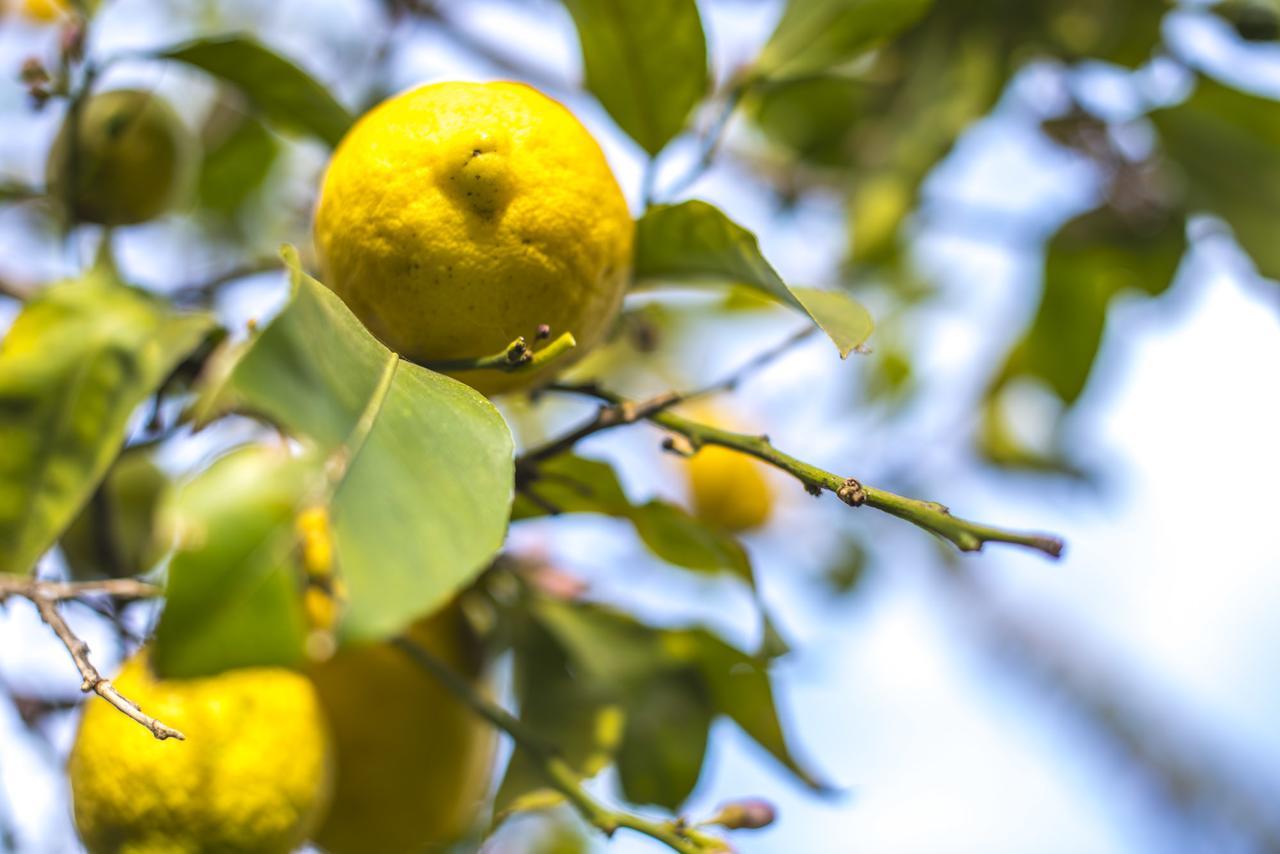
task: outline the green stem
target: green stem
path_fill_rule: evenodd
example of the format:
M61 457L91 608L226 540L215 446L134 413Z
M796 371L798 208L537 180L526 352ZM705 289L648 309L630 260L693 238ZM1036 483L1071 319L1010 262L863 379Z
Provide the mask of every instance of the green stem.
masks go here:
M1064 544L1058 538L1042 534L1011 531L954 517L943 504L910 498L862 484L855 479L841 476L804 462L779 450L764 436L736 433L696 422L662 407L643 411L642 418L683 437L696 449L704 445L717 445L753 456L792 475L813 495L829 490L850 506L869 506L912 523L949 541L962 551L978 551L988 542L1006 543L1035 549L1055 558L1060 556ZM552 385L551 390L590 396L618 408L635 407L633 403L613 393L591 385L577 386Z
M457 372L479 370L497 370L507 372L518 372L535 370L563 356L576 347L576 340L572 333L566 332L537 351L531 350L523 337L516 338L501 351L492 355L474 358L425 362L419 364L436 372Z
M472 685L441 660L406 636L398 636L391 641L419 666L437 679L476 714L511 737L534 762L548 783L574 807L584 819L606 835L611 837L618 829L627 829L643 834L682 854L711 854L730 850L721 841L692 829L677 821L656 820L610 808L597 800L582 787L580 777L558 754L555 748L520 720L476 691Z

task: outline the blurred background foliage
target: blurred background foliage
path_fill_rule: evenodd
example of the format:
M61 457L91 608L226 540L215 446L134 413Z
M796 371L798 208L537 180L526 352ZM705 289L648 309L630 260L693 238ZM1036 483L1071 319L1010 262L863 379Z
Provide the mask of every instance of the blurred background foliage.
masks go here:
M1163 298L1195 258L1231 272L1275 308L1280 254L1280 6L1273 0L1174 3L1155 0L854 0L468 3L424 0L316 4L108 0L50 12L8 10L0 42L9 75L0 106L11 129L0 143L0 315L6 323L51 282L89 270L78 290L40 304L64 317L62 357L8 365L0 385L31 390L116 353L136 380L111 401L87 401L102 432L119 434L77 464L90 474L53 498L64 529L52 562L75 578L136 574L154 568L174 513L201 512L241 530L240 502L283 524L305 482L257 460L234 502L223 502L214 455L270 432L238 415L194 436L182 422L195 373L224 335L240 343L287 300L277 247L296 243L308 269L311 206L327 154L353 119L383 97L432 75L520 77L565 100L599 130L641 222L640 282L610 342L573 370L637 396L714 381L789 333L798 321L762 293L811 314L854 363L832 367L830 346L800 345L806 360L763 372L758 399L743 391L721 409L729 421L774 434L802 458L866 461L878 483L934 497L950 469L927 464L940 446L965 468L1016 474L1015 487L1052 500L1064 489L1105 490L1108 464L1083 403L1097 383L1099 352L1118 336L1116 307ZM857 596L879 572L928 565L989 650L1058 700L1150 789L1179 850L1280 850L1274 782L1161 725L1080 646L999 603L986 576L943 551L903 545L903 533L815 508L794 484L764 473L780 496L769 529L742 538L692 514L681 462L632 434L547 463L513 506L512 568L484 578L476 621L507 651L513 702L587 776L615 762L606 782L631 804L708 809L705 763L721 720L730 720L812 792L854 776L782 735L788 715L767 673L806 632L797 602ZM112 235L120 278L138 287L103 296L91 258L101 229L73 225L42 179L47 144L87 72L112 85L145 85L170 100L199 142L199 163L174 214ZM1032 260L1017 297L1027 308L995 319L963 317L927 245L955 232ZM269 584L229 604L221 630L173 650L175 671L301 655L308 617L295 600L270 631L239 632L274 594ZM1004 176L953 177L964 150L993 127L1033 153L1033 170L1069 175L1067 193L1029 210L999 207L981 187ZM18 679L8 690L27 736L63 749L74 691L68 683ZM588 851L596 843L562 810L511 817L486 851ZM518 448L536 447L586 411L551 399L502 402ZM233 375L200 386L207 417L224 412L218 394L257 395L255 412L279 405L280 380L254 380L262 364L244 360ZM940 357L959 364L954 387L941 389L926 333L951 312L986 346ZM519 749L495 785L497 809L547 806ZM129 646L157 617L146 604L119 615L109 602L96 630ZM294 304L250 353L323 337ZM298 408L293 431L324 447L337 414ZM175 584L171 626L223 594ZM798 284L852 294L876 320L869 342L860 309L821 302ZM395 562L384 531L345 532L383 566ZM415 529L474 524L491 541L493 520L457 522L420 506ZM28 460L17 434L0 433L5 475ZM0 541L15 566L49 543ZM230 552L179 551L175 561L225 563ZM416 590L402 609L434 604L449 590ZM758 850L789 850L786 818ZM25 314L4 339L11 356L33 318ZM13 815L0 811L10 849L20 848ZM811 850L842 850L811 827ZM441 440L446 445L477 428L469 421ZM334 347L365 347L351 330ZM723 210L680 203L707 196ZM661 289L712 280L724 287ZM961 839L932 850L973 850Z

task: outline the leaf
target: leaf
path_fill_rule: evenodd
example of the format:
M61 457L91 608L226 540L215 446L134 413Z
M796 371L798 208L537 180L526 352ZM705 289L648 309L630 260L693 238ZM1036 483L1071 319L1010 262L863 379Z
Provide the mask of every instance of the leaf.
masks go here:
M487 565L503 542L512 496L513 468L511 433L493 406L467 385L400 359L370 335L336 295L300 270L295 250L284 252L294 289L289 304L206 392L207 408L217 413L236 409L261 416L318 450L329 480L337 568L350 598L339 633L346 642L383 639L445 603Z
M713 713L729 717L803 783L820 791L827 788L796 758L787 741L775 705L768 673L763 663L731 647L704 629L655 630L624 614L598 605L573 604L542 598L533 602L533 613L563 647L583 678L605 687L623 699L628 721L659 682L681 673L697 677L698 683L685 683L686 689L700 691Z
M160 52L158 58L180 61L198 68L238 88L258 111L275 124L314 135L334 148L353 122L353 118L326 88L297 66L248 36L225 35L195 40Z
M225 455L177 491L165 512L166 526L177 534L177 549L169 569L165 608L156 633L152 661L158 673L167 678L202 676L234 667L300 665L304 660L304 644L308 627L303 609L302 574L294 559L296 516L319 479L313 459L293 456L282 447L249 446Z
M544 628L534 621L522 620L519 625L514 660L514 685L521 721L556 747L561 758L583 777L593 776L608 764L617 745L620 713L607 693L574 673L563 648ZM525 752L516 747L495 797L494 809L497 817L511 810L546 806L555 799L529 797L531 793L546 791L547 781Z
M698 572L730 571L750 584L754 584L751 565L743 548L732 535L712 528L678 506L663 501L652 501L640 506L631 504L609 463L563 454L538 464L531 481L523 485L513 507L513 520L545 515L550 507L561 513L598 513L630 521L642 541L654 555L671 564Z
M931 0L789 0L778 25L763 49L756 65L757 75L772 81L809 75L843 65L867 50L898 34L919 20L932 5Z
M618 751L617 764L622 791L626 799L632 803L657 805L675 812L688 799L699 779L704 760L713 712L700 680L690 672L679 671L655 679L646 685L643 695L637 697L629 704L622 741Z
M1073 403L1083 390L1102 339L1108 305L1113 297L1130 289L1157 296L1169 286L1186 248L1185 227L1182 217L1157 215L1154 219L1127 220L1107 207L1080 216L1063 226L1050 242L1046 252L1042 301L1030 328L1011 353L1002 372L1000 385L1017 376L1031 375L1045 380L1065 403Z
M198 188L200 207L224 217L232 217L254 190L258 188L269 173L279 153L279 146L276 140L261 122L251 116L245 116L234 129L214 146L206 150L200 169Z
M708 90L707 52L704 33L695 0L652 0L643 4L624 0L564 0L579 32L588 89L597 96L616 123L650 155L655 155L683 129L690 112Z
M635 269L636 280L694 283L704 282L741 284L752 287L778 301L803 311L832 339L843 358L866 341L873 329L873 323L865 308L844 293L806 288L789 288L760 252L755 236L731 220L714 206L702 201L690 201L675 205L652 206L637 223Z
M730 718L749 736L766 750L805 785L818 791L826 791L830 787L821 781L797 758L789 745L778 714L768 673L760 661L728 645L705 629L665 632L663 647L668 655L678 661L688 661L698 668L706 683L712 706L717 712Z
M156 465L149 452L142 450L126 450L119 457L95 492L58 541L72 578L78 580L139 575L150 569L163 554L155 538L155 520L168 488L168 479Z
M112 271L99 266L82 278L41 290L27 302L0 346L0 572L26 573L78 513L107 472L125 441L129 419L138 405L155 392L186 355L215 327L208 315L175 313L161 300L119 282Z
M1239 244L1253 258L1261 275L1280 280L1280 240L1275 239L1280 218L1280 102L1202 79L1190 99L1182 104L1154 113L1151 117L1159 131L1163 147L1186 178L1189 207L1214 213L1230 225Z

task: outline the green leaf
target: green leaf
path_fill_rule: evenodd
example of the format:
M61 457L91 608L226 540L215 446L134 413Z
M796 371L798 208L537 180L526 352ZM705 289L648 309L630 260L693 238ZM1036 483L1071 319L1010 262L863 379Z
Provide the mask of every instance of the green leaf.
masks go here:
M233 667L299 665L304 661L304 644L308 627L303 609L302 572L294 559L296 515L320 481L313 460L293 456L282 447L249 446L225 455L175 493L166 513L166 526L177 535L177 550L169 568L165 610L157 630L152 661L159 675L177 678L206 675Z
M240 410L263 417L318 450L329 484L336 566L350 598L339 633L345 641L382 640L444 604L488 564L503 542L512 498L513 470L512 441L505 423L490 403L468 386L400 359L370 335L336 295L300 270L295 250L285 251L294 290L287 306L250 344L205 396L212 411Z
M160 52L158 58L180 61L198 68L238 88L258 111L269 120L283 127L312 134L334 148L353 122L353 118L326 88L297 66L248 36L226 35L195 40Z
M650 155L656 155L672 138L681 132L690 112L708 90L707 54L704 33L695 0L651 0L642 4L626 0L564 0L579 32L588 89L598 98L618 125Z
M601 606L539 599L533 603L533 613L565 649L580 676L621 697L628 720L643 708L648 696L660 682L670 691L676 673L696 678L695 682L678 683L695 698L704 697L707 707L716 714L729 717L803 783L820 791L827 787L805 768L790 748L778 716L767 669L762 662L731 647L704 629L661 630L649 627L624 614ZM688 747L687 732L679 739Z
M201 165L198 183L199 202L202 208L224 217L232 217L254 190L258 188L269 173L279 153L279 144L262 123L252 116L245 116L234 129L213 146L207 149Z
M168 479L145 450L126 450L119 457L90 499L60 538L60 545L72 577L78 580L139 575L150 569L163 553L155 537L155 519L168 487Z
M743 548L731 534L713 529L677 505L655 500L636 506L628 499L612 467L605 462L564 454L538 464L523 485L513 507L512 519L531 518L547 514L550 507L561 513L598 513L630 521L644 544L654 555L671 564L698 572L710 573L728 571L754 585L751 565Z
M1137 291L1156 296L1169 286L1186 249L1185 226L1182 217L1157 215L1153 218L1126 219L1107 207L1084 214L1067 223L1051 240L1046 253L1042 302L1029 329L1010 355L1001 376L1000 385L1014 377L1030 375L1044 380L1066 404L1074 402L1083 391L1101 342L1109 300L1126 291Z
M1151 117L1159 131L1163 147L1185 177L1190 208L1209 211L1227 221L1241 247L1253 258L1261 275L1280 280L1280 240L1276 240L1280 216L1280 103L1202 78L1190 99L1180 105L1154 113Z
M828 790L829 786L818 779L796 756L789 744L779 717L768 672L760 661L730 646L706 630L693 629L665 633L662 646L667 655L677 661L686 661L697 667L706 683L712 706L717 712L730 718L749 736L767 751L805 785L817 790Z
M561 758L584 777L594 776L608 764L617 745L620 713L611 695L601 687L574 674L564 648L536 621L520 620L514 659L514 689L522 722L556 747ZM528 801L530 793L544 791L548 782L525 752L516 747L495 797L494 809L497 816ZM534 802L543 807L552 800L539 797Z
M681 283L734 283L752 287L778 301L803 311L829 336L843 357L864 343L872 332L873 322L865 308L843 292L788 287L760 252L756 237L713 206L703 201L690 201L675 205L652 206L637 223L635 265L636 280Z
M789 0L777 27L762 51L756 66L758 76L774 80L810 75L842 65L906 29L920 19L932 5L931 0Z
M688 671L677 671L655 679L646 685L643 693L628 704L625 728L616 760L623 796L632 803L657 805L675 812L687 800L698 782L704 760L713 712L701 680Z
M0 572L26 573L78 513L107 472L124 443L129 420L136 407L157 390L174 369L214 328L210 316L172 312L162 300L120 283L112 272L100 266L78 280L44 289L27 302L0 347Z

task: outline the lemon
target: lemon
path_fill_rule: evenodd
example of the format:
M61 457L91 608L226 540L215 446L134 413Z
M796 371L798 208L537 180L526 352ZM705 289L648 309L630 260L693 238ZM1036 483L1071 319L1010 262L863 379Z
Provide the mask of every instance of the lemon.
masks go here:
M471 827L484 800L496 745L492 728L464 706L402 650L387 644L377 644L341 652L312 672L332 727L338 756L334 804L314 840L330 854L394 854L427 851L461 837ZM408 633L415 642L479 685L481 667L477 649L456 606L416 624Z
M523 83L449 83L423 86L390 99L364 116L339 145L326 172L315 220L315 236L323 279L386 346L410 359L425 362L465 359L497 353L519 335L531 343L544 323L554 334L573 333L581 356L604 337L618 310L630 273L633 227L624 197L596 141L565 107ZM489 370L461 372L456 376L487 395L527 387L548 378L548 371L506 373Z
M75 818L82 839L91 854L242 854L285 854L300 845L324 812L331 785L331 756L326 724L314 689L305 676L278 668L247 668L193 680L157 680L150 672L145 652L128 661L114 685L146 712L184 732L187 741L161 740L105 702L92 700L86 706L69 763Z
M51 192L60 199L69 199L76 220L118 226L150 220L169 209L188 178L194 141L181 121L161 98L146 91L123 89L92 95L82 107L78 124L77 143L72 159L70 119L63 124L50 150L45 176ZM66 187L69 180L73 189L68 195Z
M7 11L12 11L36 23L52 23L60 20L71 12L71 6L64 0L5 0L0 6Z
M748 455L723 447L707 444L686 461L686 472L692 509L696 517L712 526L728 532L737 533L761 527L769 520L774 502L774 496L764 473L764 464ZM724 415L702 407L691 416L704 423L741 432L742 428Z

